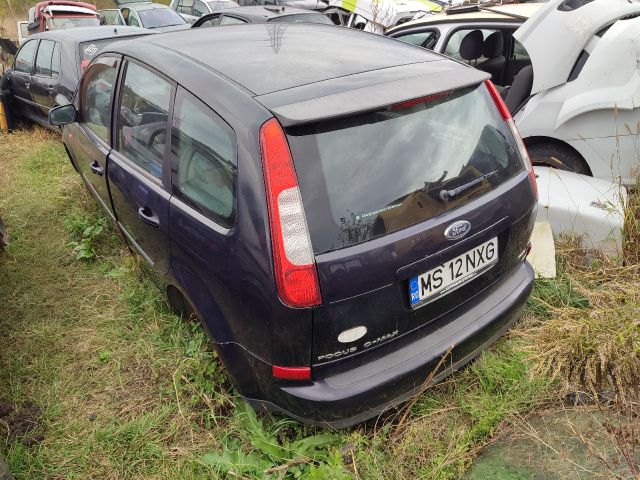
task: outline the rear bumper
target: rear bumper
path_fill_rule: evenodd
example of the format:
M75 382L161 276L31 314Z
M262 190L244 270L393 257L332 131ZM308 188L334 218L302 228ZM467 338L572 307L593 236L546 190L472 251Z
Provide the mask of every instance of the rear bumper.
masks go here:
M300 386L274 386L267 396L272 400L245 398L253 407L281 412L300 421L335 428L344 428L376 416L385 410L412 397L421 389L424 382L443 356L453 347L443 369L433 379L438 381L460 368L497 340L519 317L532 288L535 273L528 263L523 262L479 295L442 319L425 326L428 333L391 352L375 358L359 367Z

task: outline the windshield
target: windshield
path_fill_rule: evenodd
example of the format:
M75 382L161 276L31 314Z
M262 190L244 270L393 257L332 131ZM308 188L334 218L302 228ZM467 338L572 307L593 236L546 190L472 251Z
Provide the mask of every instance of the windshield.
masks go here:
M284 23L307 23L324 24L333 25L332 20L327 16L323 14L311 13L303 13L301 14L294 14L271 18L269 21L271 22Z
M153 8L155 9L142 10L138 11L142 24L146 28L155 28L186 24L186 22L178 13L171 9L167 8Z
M524 169L514 138L498 111L485 86L461 90L442 98L403 103L381 110L315 124L288 128L287 133L292 152L315 253L319 254L367 241L427 220L482 196Z
M239 7L240 5L234 1L216 0L218 1L209 2L207 3L212 12L220 11L226 9Z
M46 24L48 30L56 30L69 29L78 27L99 26L101 21L97 17L79 16L75 16L73 17L58 17L48 18Z

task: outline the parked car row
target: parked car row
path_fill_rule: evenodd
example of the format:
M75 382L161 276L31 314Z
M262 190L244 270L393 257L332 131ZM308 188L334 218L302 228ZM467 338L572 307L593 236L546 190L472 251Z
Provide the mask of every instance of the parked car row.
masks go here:
M578 125L592 130L616 111L628 121L639 113L619 95L628 94L634 59L632 43L640 27L640 5L623 0L553 0L547 4L484 8L470 7L411 21L387 32L393 39L327 24L323 14L286 5L239 7L206 14L187 30L155 34L146 29L120 33L128 39L97 45L70 101L48 111L48 124L62 128L62 140L71 162L101 207L152 271L155 280L178 312L196 314L204 322L239 393L255 407L278 411L307 422L341 428L362 421L414 395L444 355L448 366L434 376L436 380L466 364L501 335L518 317L532 287L534 273L526 260L536 213L537 184L531 161L516 124L524 130L535 113L537 130L526 138L532 151L539 139L572 142L561 135ZM50 33L36 35L21 47L9 76L12 82L18 64L29 70L30 83L39 81L38 52ZM611 140L586 135L583 140L593 149ZM622 178L634 165L627 157L617 163ZM607 98L596 97L606 78L613 79ZM82 67L80 44L73 47L78 75ZM583 160L593 174L603 175L591 158ZM615 76L604 64L604 57L618 62ZM568 159L549 154L563 167L572 168ZM580 21L580 32L566 28Z

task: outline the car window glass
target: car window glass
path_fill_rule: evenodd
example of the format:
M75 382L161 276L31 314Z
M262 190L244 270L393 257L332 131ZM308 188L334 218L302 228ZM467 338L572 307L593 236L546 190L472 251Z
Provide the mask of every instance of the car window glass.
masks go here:
M206 6L203 2L199 0L195 0L193 10L193 15L199 17L209 12Z
M268 22L279 23L307 23L322 24L333 25L332 21L326 15L317 13L300 13L302 14L287 15L276 17L271 18Z
M529 55L523 45L514 38L514 58L520 60L522 60L529 59Z
M206 20L199 24L198 27L211 27L220 25L221 15L219 14L213 17Z
M26 42L20 50L15 58L14 66L14 70L18 72L27 73L31 73L35 52L38 43L35 39L34 41Z
M412 44L426 48L432 50L435 48L437 41L439 36L437 31L433 30L424 31L415 33L411 33L395 37L395 38L404 42Z
M109 142L109 128L111 116L111 102L117 70L115 63L109 64L100 62L93 65L87 72L82 85L81 114L82 122L105 142Z
M52 61L56 42L48 40L41 40L36 56L35 69L35 74L37 75L50 77L53 76L52 69Z
M143 10L139 12L140 19L145 28L150 28L148 29L177 25L184 25L186 22L183 17L173 10L166 8L152 8L154 9Z
M243 20L241 20L235 17L223 16L220 22L220 25L225 25L242 24L247 23Z
M53 52L51 66L52 76L57 76L60 72L60 44L59 42L55 42L55 44Z
M116 149L130 160L155 177L162 178L162 166L165 148L168 113L171 95L171 84L154 73L134 63L128 63L123 85L119 112Z
M194 1L192 0L181 0L181 1L178 7L178 11L182 13L188 14L192 14L193 5Z
M458 60L464 61L460 54L460 47L463 40L467 34L477 29L473 28L463 29L457 31L452 34L448 41L443 54ZM483 35L483 40L498 30L492 29L479 29ZM482 56L477 59L478 63L487 59Z
M133 11L129 9L123 9L122 12L124 18L127 25L131 26L140 27L141 25L136 13Z
M172 156L173 186L174 194L196 209L224 226L232 226L234 218L236 163L236 141L234 132L220 117L193 96L181 90L176 97L172 129Z

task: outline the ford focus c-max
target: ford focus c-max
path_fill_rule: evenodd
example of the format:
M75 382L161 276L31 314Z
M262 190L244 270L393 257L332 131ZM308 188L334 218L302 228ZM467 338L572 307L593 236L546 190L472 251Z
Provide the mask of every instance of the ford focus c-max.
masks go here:
M132 246L146 260L175 308L194 311L204 322L237 389L253 406L276 410L306 422L343 427L371 417L416 393L444 353L450 352L440 378L468 362L516 320L532 286L534 275L525 258L535 214L536 186L529 160L508 111L485 73L420 48L387 38L332 26L262 24L165 34L112 44L94 60L83 76L75 104L52 110L50 121L64 125L63 140L72 162L95 197Z

